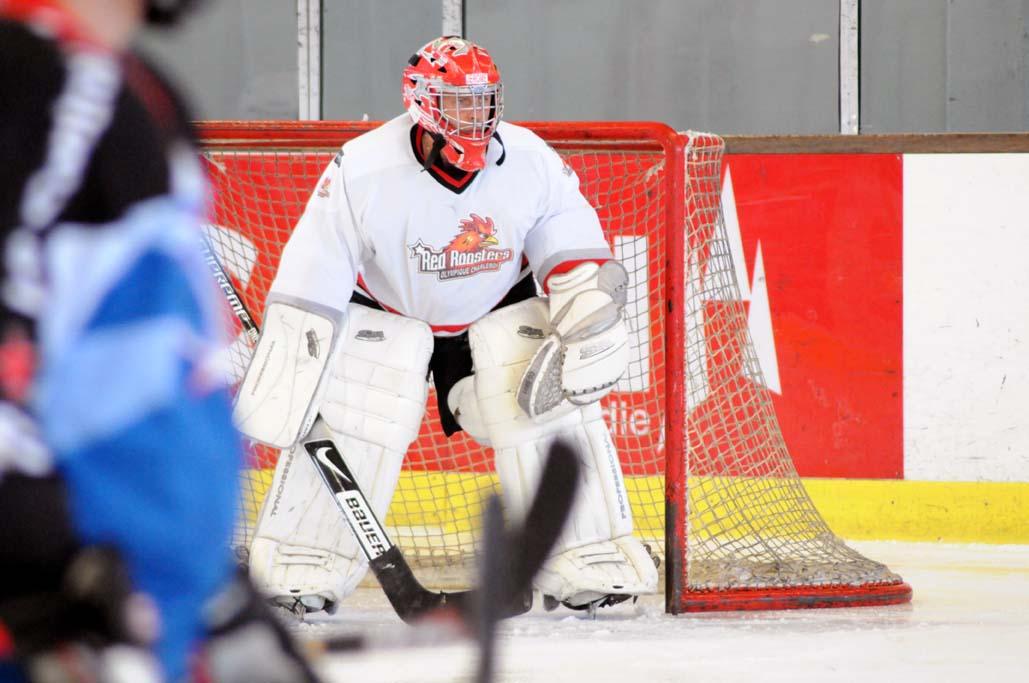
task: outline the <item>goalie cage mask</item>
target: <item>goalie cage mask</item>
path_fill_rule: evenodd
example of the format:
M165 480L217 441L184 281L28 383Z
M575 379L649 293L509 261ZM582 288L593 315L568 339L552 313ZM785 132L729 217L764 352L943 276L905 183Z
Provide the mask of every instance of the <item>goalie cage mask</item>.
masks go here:
M415 123L431 134L443 139L442 157L448 163L464 171L477 171L484 167L488 145L502 116L503 106L503 88L499 70L488 52L480 46L459 37L450 36L435 39L420 49L412 56L403 72L402 91L404 106Z

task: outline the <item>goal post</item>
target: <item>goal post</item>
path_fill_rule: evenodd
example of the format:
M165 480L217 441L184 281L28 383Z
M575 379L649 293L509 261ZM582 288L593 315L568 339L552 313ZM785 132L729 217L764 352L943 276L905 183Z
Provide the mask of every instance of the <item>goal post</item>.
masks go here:
M669 554L670 561L681 561L666 593L668 612L894 604L910 600L912 590L895 574L851 548L831 531L807 494L784 441L751 336L721 204L724 142L715 134L685 133L684 227L685 253L675 269L683 274L681 309L683 319L668 324L684 334L683 394L669 396L682 406L682 451L668 451L667 480L683 488L668 495L669 527L683 532L668 535L670 544L679 544Z
M557 150L579 177L583 194L596 209L610 245L630 276L626 309L632 347L628 372L601 406L622 462L637 534L664 561L666 606L668 612L887 604L910 600L911 588L883 566L860 555L832 533L809 499L784 443L750 338L720 206L724 142L716 135L676 132L664 124L639 122L531 122L525 124ZM366 122L242 122L203 122L199 128L202 159L212 181L213 203L206 235L223 268L258 324L282 249L320 175L342 143L377 126ZM498 487L490 453L460 433L449 440L442 436L432 395L422 428L409 453L386 523L413 565L459 581L476 552L477 521L483 500ZM237 547L246 547L278 453L261 448L253 450L243 484ZM253 342L241 328L231 350L234 379L243 376Z

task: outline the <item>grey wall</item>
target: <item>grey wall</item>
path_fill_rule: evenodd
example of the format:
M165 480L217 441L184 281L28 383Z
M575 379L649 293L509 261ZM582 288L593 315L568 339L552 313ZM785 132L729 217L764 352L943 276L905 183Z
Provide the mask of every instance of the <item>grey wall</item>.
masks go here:
M861 132L1029 131L1029 0L861 0Z
M466 35L492 50L505 80L507 113L513 119L658 119L678 128L710 129L725 133L825 133L838 131L838 0L521 0L470 0L467 7Z
M297 25L295 2L289 0L217 0L209 3L172 32L149 30L142 36L141 48L156 59L189 97L198 118L261 119L296 119L298 114Z
M491 49L501 68L507 89L507 116L512 119L657 119L679 128L709 129L726 134L809 134L838 132L838 0L466 0L466 35ZM1029 0L860 0L860 107L862 132L1029 130ZM191 93L199 116L206 118L295 119L298 113L296 4L294 0L215 0L183 29L169 36L148 31L141 42ZM441 0L322 0L322 117L330 119L386 119L400 112L400 72L411 53L441 31Z
M519 0L466 0L466 36L488 47L501 68L506 90L506 116L511 119L552 119L661 120L679 128L703 128L728 133L825 133L837 131L837 90L838 0ZM324 20L323 117L384 119L401 112L399 75L409 55L439 32L441 23L440 0L327 0Z
M322 48L322 115L324 119L359 120L366 113L371 120L385 120L403 112L401 100L401 73L411 55L420 47L440 34L442 23L442 4L440 0L323 0Z

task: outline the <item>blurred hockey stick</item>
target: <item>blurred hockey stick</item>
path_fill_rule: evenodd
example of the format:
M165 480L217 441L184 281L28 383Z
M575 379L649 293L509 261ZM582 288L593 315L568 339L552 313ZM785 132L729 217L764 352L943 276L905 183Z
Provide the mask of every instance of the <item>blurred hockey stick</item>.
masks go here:
M206 235L202 235L202 250L205 259L211 269L215 281L241 325L244 332L252 343L256 345L259 335L259 328L243 302L231 280L225 272L213 250Z
M413 620L412 627L374 637L362 635L341 636L307 642L308 651L319 654L401 649L437 646L473 638L480 644L481 652L478 681L485 681L491 678L496 624L511 613L510 606L531 590L532 580L552 550L566 523L577 491L580 462L570 446L563 442L555 442L550 448L537 490L523 524L509 531L504 528L498 497L492 496L485 509L478 586L469 592L447 594L449 601Z
M369 561L369 565L398 616L409 624L429 612L445 606L453 606L467 613L475 599L471 591L443 592L429 591L418 581L399 547L394 544L376 518L345 461L318 418L303 444L322 478L332 493L343 516ZM501 617L520 615L532 608L531 580L542 564L561 531L567 511L559 515L557 524L537 518L531 512L540 506L538 494L526 523L533 519L541 527L531 534L523 533L518 542L534 541L530 551L513 556L520 558L511 585L520 587L519 592L502 591ZM204 235L203 245L206 259L218 284L248 337L255 342L260 331ZM547 487L559 511L570 507L576 480L574 475L563 491L555 491L553 484ZM560 472L550 475L562 483L566 479ZM541 481L541 492L550 466L550 461ZM544 536L543 531L552 531L552 537Z
M479 572L479 587L473 613L476 639L479 649L475 683L490 683L493 679L496 655L496 627L503 614L503 607L519 588L513 585L514 576L508 576L507 569L524 548L516 548L509 542L496 541L491 543L490 539L504 539L504 523L500 500L496 495L488 500L483 517L483 531L484 543ZM561 515L561 524L557 530L559 535L565 519ZM531 591L531 576L530 583L523 588ZM571 492L574 496L574 479Z

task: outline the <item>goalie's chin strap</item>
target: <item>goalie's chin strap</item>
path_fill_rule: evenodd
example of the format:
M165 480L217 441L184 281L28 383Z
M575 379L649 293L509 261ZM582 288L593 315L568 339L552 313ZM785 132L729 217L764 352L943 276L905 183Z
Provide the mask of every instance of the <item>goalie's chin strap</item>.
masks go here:
M446 144L445 138L440 133L430 133L433 141L432 147L426 156L423 164L423 168L426 172L432 167L440 156L442 150Z
M446 161L440 158L441 153L446 144L445 138L440 133L430 133L424 131L432 137L433 143L423 162L423 170L428 171L435 163L438 158L443 166L449 166ZM497 161L498 166L503 164L506 159L506 147L496 130L492 136L501 145L501 154Z

